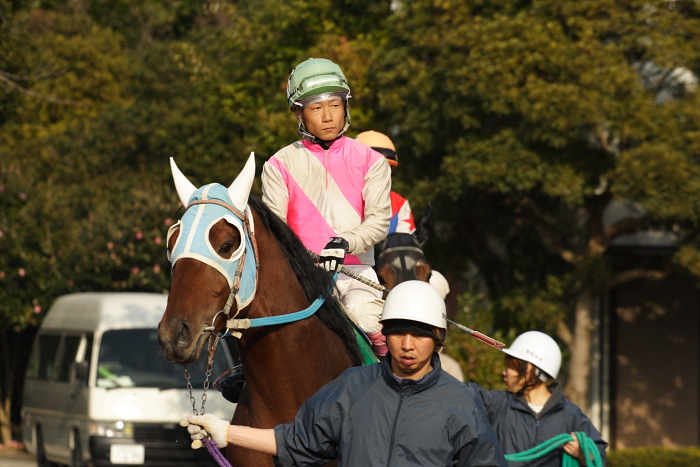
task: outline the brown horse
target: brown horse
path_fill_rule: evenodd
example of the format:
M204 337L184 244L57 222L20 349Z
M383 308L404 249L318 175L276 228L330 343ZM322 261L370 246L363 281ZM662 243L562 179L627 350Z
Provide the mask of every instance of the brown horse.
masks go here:
M402 233L392 233L383 241L375 247L375 269L380 283L390 290L401 282L412 280L428 281L432 270L424 255L420 242L414 234Z
M362 355L353 326L345 315L340 302L335 298L333 278L314 263L303 245L293 232L261 202L249 196L255 171L252 153L245 168L229 188L214 183L196 189L170 161L178 194L186 209L180 222L169 231L168 250L172 263L172 281L167 306L159 326L159 338L162 351L168 360L185 364L194 362L211 334L230 330L236 336L246 383L231 423L269 429L278 424L292 421L301 404L327 382L336 377L348 367L362 365ZM226 456L234 466L272 466L272 457L229 445ZM304 319L298 319L298 312L309 309L311 303L322 304L318 310L302 312Z

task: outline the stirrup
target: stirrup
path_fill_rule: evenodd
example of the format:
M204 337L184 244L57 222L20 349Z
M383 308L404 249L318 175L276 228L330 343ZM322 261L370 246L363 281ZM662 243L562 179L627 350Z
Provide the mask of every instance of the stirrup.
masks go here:
M238 403L242 391L245 385L245 380L242 365L231 368L222 374L214 381L213 385L222 395L227 401L234 403Z

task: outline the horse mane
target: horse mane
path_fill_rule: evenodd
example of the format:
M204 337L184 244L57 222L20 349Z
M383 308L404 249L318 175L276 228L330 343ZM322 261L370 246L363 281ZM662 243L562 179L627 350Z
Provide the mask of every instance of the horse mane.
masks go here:
M331 275L314 263L302 242L289 226L278 217L260 200L251 196L248 203L259 215L264 225L278 240L288 261L297 277L308 300L312 302L321 295L325 298L324 303L316 313L317 317L330 329L340 337L346 348L354 366L362 365L362 354L353 328L353 324L347 316L337 296L333 293L336 287Z

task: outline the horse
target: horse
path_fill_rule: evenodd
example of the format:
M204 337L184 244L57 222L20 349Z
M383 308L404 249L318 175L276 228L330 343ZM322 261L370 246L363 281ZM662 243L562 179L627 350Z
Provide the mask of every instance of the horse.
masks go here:
M400 283L409 280L418 280L428 282L432 269L426 259L422 249L422 245L418 237L414 234L394 232L390 234L375 247L375 270L381 285L390 290Z
M176 190L185 210L181 220L170 228L167 240L168 255L171 261L171 285L166 308L159 325L159 344L166 359L186 365L196 361L206 341L229 331L236 337L246 383L230 423L269 429L279 424L292 421L301 404L325 384L349 367L363 364L363 351L358 343L356 328L345 314L341 303L334 292L335 284L332 276L313 262L307 250L290 228L259 200L249 196L256 171L252 152L244 168L228 188L215 183L196 188L180 171L174 161L170 161ZM254 466L273 466L272 457L229 445L225 454L233 465Z

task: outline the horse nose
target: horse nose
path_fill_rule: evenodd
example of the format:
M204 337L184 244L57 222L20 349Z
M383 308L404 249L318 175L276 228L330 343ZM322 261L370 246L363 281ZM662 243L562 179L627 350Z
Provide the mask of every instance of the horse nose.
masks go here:
M161 349L168 360L173 361L178 361L182 359L186 350L190 348L192 344L192 333L190 325L184 321L176 321L172 322L163 321L159 324L158 341Z
M192 343L192 335L190 325L186 322L180 323L179 332L176 334L177 338L177 345L180 350L184 350L190 347Z

